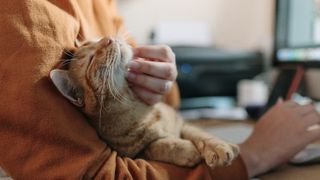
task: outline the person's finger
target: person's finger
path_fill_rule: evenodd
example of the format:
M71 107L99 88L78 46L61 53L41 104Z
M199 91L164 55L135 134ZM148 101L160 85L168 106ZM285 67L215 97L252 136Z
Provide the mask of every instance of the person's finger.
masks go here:
M137 86L133 86L131 87L135 94L143 101L147 104L152 105L156 103L161 101L162 96L158 94L151 92L143 88Z
M309 105L304 105L295 107L297 112L301 115L303 116L315 111L315 109L313 105L311 104L307 104Z
M175 62L175 55L169 46L163 45L150 45L146 46L140 46L133 49L134 55L136 57L146 58L158 60L160 61Z
M310 140L309 143L311 143L315 141L318 141L320 138L320 126L315 125L315 126L312 127L312 126L307 129L307 131L306 135L309 140Z
M318 124L320 123L320 117L318 113L316 112L313 112L309 113L302 118L304 119L301 119L305 125L306 129L307 128L313 125Z
M135 60L128 63L128 69L129 67L130 71L134 71L140 73L148 74L148 75L163 79L172 81L176 79L177 75L177 71L175 65L170 63L159 62L151 61L139 60Z
M284 102L282 98L281 97L277 99L277 103L275 104L283 104Z
M308 131L312 131L320 129L320 125L319 124L315 124L313 125L308 127L307 130Z
M127 78L129 82L130 82L141 87L143 87L149 90L159 94L164 94L168 92L171 89L172 83L173 82L165 80L156 78L143 74L137 74L133 72L128 72Z
M289 108L293 108L301 105L299 105L299 104L293 101L288 101L284 103L284 107Z

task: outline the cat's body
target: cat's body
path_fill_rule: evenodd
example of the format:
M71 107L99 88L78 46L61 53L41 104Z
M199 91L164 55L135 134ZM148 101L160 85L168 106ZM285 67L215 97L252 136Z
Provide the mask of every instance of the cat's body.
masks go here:
M151 143L161 138L165 138L170 136L175 137L179 137L182 125L182 120L179 118L171 118L176 117L173 109L162 103L158 103L151 108L141 103L132 103L131 107L121 109L117 109L116 113L106 113L108 119L114 119L115 123L111 125L103 123L100 130L100 135L109 145L117 150L119 154L130 157L134 157L144 149Z
M132 52L130 47L125 43L119 40L112 40L105 38L98 42L90 43L79 48L75 53L73 59L70 63L70 67L68 71L60 70L53 70L51 73L51 78L61 93L73 103L81 108L84 113L88 116L90 122L95 128L102 139L122 156L135 157L139 154L146 158L154 160L158 160L185 166L192 166L204 159L209 166L225 165L230 163L238 154L238 147L213 137L206 133L198 129L184 123L174 109L163 103L158 103L152 106L147 105L138 99L131 90L125 78L126 72L126 65L132 58Z

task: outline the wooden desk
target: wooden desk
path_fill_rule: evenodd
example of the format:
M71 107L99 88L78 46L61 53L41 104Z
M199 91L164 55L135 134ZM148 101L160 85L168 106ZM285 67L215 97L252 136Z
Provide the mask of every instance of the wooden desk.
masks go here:
M315 164L313 165L296 166L290 165L285 165L276 169L276 170L270 172L260 176L257 178L264 180L319 180L320 178L320 164Z
M308 165L298 166L287 164L277 168L274 170L262 175L261 175L256 178L263 180L320 180L320 163L318 164ZM200 120L198 121L193 121L190 123L200 127L216 126L230 124L237 124L237 123L241 124L246 123L244 124L249 124L254 126L255 122L255 121L240 121L218 120Z

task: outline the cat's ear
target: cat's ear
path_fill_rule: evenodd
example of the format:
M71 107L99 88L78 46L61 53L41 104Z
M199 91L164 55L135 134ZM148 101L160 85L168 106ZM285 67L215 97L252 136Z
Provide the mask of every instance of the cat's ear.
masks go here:
M66 98L72 103L77 106L80 107L84 106L84 102L82 97L79 97L79 87L77 87L75 83L70 79L69 72L65 70L57 69L55 69L50 72L50 77L53 82L53 83L62 95Z

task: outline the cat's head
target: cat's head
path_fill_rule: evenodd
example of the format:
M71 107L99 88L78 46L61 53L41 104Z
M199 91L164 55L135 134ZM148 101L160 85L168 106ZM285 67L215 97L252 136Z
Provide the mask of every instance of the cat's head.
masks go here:
M50 76L54 84L61 93L71 102L77 106L82 107L86 112L90 114L99 109L103 108L104 101L116 100L121 101L124 97L124 91L128 89L126 79L125 81L126 65L132 58L132 48L125 42L119 39L104 38L97 42L89 42L85 43L75 50L72 58L70 62L68 70L55 69L50 72Z

